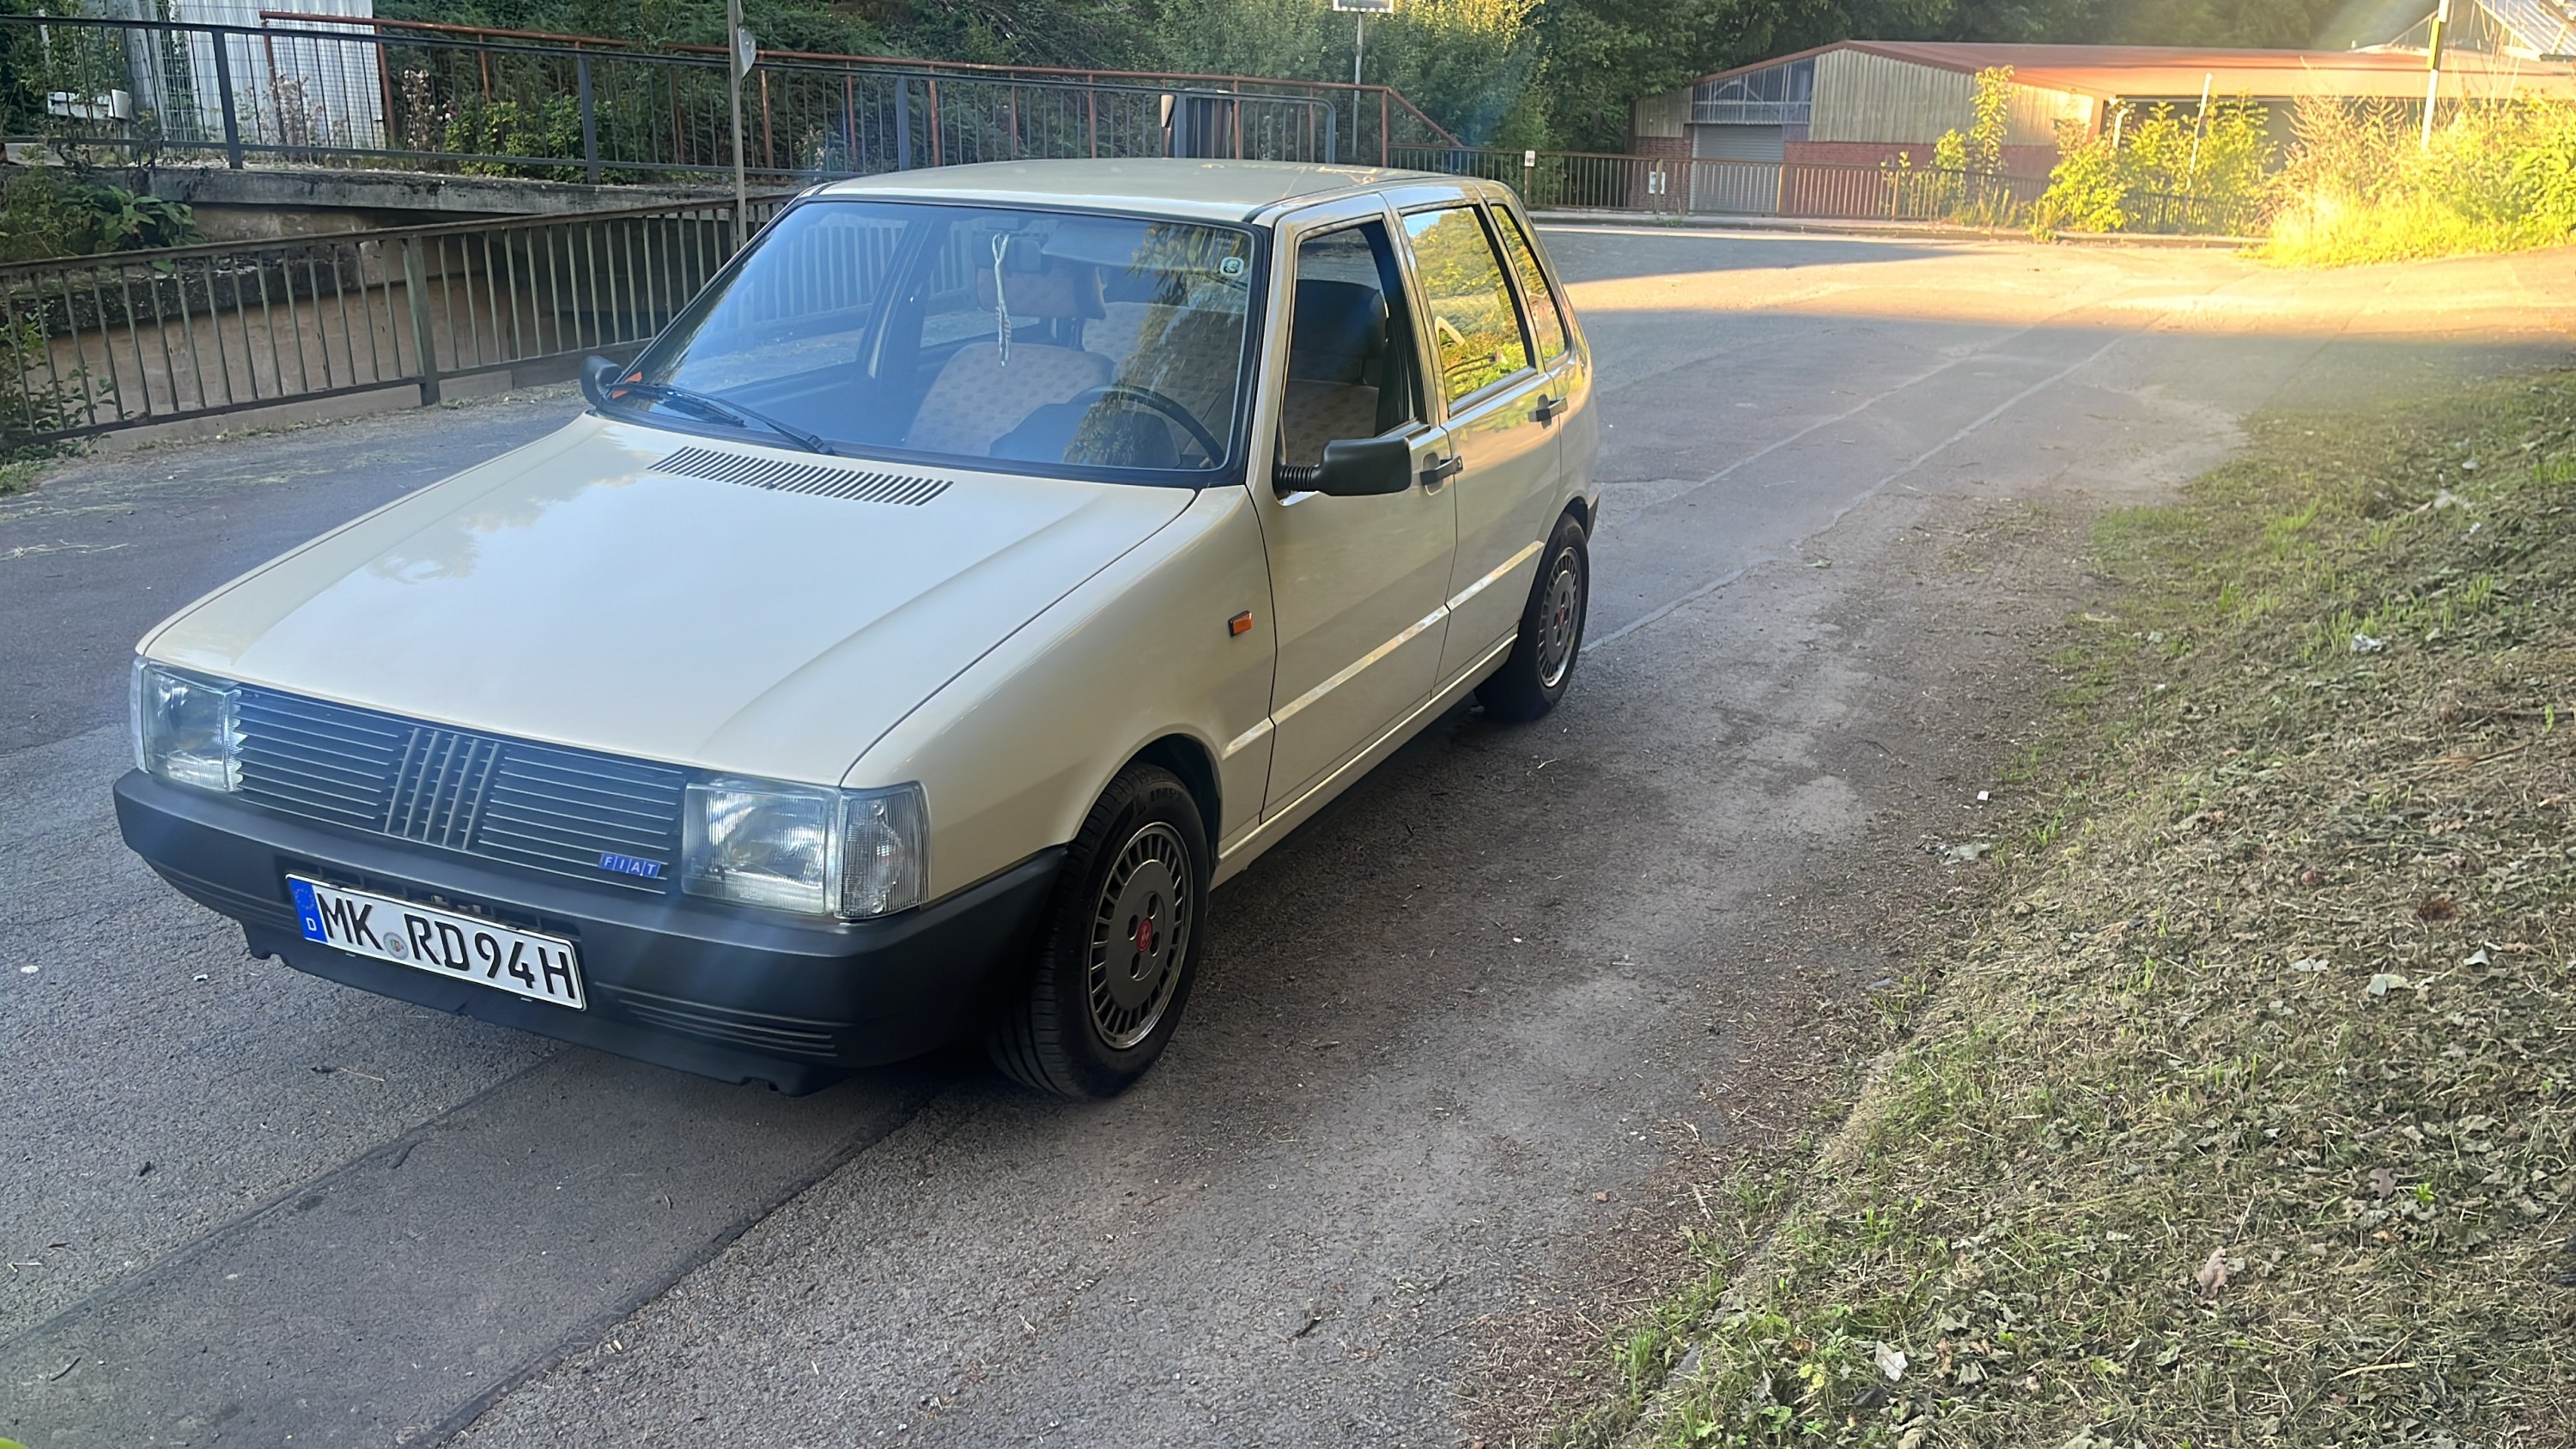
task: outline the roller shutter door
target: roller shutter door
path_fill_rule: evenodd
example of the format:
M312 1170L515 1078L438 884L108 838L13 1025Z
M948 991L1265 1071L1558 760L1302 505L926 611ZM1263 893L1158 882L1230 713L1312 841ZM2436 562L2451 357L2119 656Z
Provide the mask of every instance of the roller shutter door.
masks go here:
M1770 215L1779 211L1780 170L1784 155L1784 127L1773 125L1696 124L1691 127L1694 160L1715 164L1694 165L1690 209L1700 211Z

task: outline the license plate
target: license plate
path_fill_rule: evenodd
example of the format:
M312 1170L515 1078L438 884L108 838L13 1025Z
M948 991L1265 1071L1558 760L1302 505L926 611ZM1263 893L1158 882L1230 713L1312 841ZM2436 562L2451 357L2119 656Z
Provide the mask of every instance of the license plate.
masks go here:
M483 919L291 876L287 880L305 938L349 953L474 982L527 998L584 1010L586 1003L573 944L560 938L507 928Z

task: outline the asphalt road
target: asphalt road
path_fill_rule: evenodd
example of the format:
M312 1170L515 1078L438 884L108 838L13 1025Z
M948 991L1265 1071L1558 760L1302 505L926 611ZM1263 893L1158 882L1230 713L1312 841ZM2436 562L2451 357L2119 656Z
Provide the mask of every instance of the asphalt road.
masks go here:
M166 890L116 844L105 788L125 763L124 662L135 636L174 606L333 522L555 427L577 404L561 392L72 462L0 508L0 1155L0 1432L40 1448L174 1444L1109 1444L1455 1443L1513 1333L1554 1304L1602 1303L1608 1249L1683 1145L1721 1142L1817 1068L1809 1015L1861 997L1886 964L1868 928L1792 961L1761 949L1782 922L1851 913L1817 883L1927 866L1908 830L1956 820L2012 729L2023 632L2050 607L1922 545L1978 532L2001 575L2015 559L1992 520L2145 499L2227 452L2245 415L2265 406L2362 406L2454 377L2564 359L2576 273L2567 254L2308 278L2214 254L1574 229L1549 233L1602 363L1608 494L1590 643L1569 705L1520 731L1457 711L1216 898L1208 972L1166 1063L1122 1101L1075 1107L1013 1091L959 1053L867 1075L805 1100L719 1086L380 1000L245 958L237 931Z

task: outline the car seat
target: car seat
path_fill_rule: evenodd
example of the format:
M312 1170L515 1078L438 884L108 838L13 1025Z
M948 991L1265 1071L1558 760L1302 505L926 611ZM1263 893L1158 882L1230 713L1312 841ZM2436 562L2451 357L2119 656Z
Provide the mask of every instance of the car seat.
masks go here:
M1376 437L1381 432L1380 399L1388 340L1388 311L1380 289L1362 283L1321 279L1300 279L1295 286L1288 374L1283 401L1283 463L1311 466L1320 462L1324 444L1335 439Z
M1040 408L1066 402L1111 380L1110 360L1079 348L1013 339L1006 358L999 344L989 341L966 344L949 359L927 391L903 442L906 449L977 457L990 456L993 444ZM1087 321L1102 316L1098 270L1087 264L1051 258L1034 271L1005 271L999 292L991 269L978 268L974 287L979 305L989 312L1005 299L1011 321Z

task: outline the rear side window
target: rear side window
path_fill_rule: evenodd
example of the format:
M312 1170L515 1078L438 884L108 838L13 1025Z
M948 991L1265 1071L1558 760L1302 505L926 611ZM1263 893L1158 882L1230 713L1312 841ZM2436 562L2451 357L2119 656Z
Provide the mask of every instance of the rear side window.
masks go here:
M1515 216L1498 207L1493 212L1505 249L1520 283L1534 339L1544 361L1553 361L1567 350L1567 334L1559 307L1533 249Z
M1453 403L1531 366L1514 298L1476 207L1462 206L1408 214L1403 220L1424 291L1444 395Z

